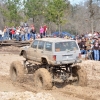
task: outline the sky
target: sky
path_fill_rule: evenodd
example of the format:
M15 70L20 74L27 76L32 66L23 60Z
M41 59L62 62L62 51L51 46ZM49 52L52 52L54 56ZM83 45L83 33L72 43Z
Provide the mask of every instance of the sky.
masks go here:
M87 0L68 0L72 3L70 4L79 4L81 1L82 3Z

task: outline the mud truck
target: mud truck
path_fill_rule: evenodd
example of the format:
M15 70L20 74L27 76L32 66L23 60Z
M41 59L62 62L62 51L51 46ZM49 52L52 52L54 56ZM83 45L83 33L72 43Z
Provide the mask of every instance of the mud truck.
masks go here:
M86 73L83 67L78 66L77 64L82 62L81 57L79 46L75 40L70 40L59 38L43 38L41 39L37 39L32 42L30 46L27 46L21 47L20 52L20 56L23 56L25 59L22 65L21 61L15 61L11 63L10 70L10 76L13 81L17 81L23 78L24 74L33 74L33 80L34 85L38 88L47 89L52 89L53 85L62 83L67 84L79 85L84 86L87 84L87 80Z

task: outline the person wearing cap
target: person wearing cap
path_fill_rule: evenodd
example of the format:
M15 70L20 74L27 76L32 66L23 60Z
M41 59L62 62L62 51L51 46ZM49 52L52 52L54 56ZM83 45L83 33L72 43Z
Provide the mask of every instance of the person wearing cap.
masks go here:
M100 45L98 39L96 39L93 45L94 58L94 60L99 61L99 55Z

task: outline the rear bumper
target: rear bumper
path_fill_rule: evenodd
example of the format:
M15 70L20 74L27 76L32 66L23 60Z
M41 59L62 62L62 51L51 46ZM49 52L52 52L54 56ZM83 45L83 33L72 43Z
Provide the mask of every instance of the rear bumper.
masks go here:
M81 63L83 61L81 60L69 60L65 61L50 61L49 64L56 65L61 65L70 64L77 63Z

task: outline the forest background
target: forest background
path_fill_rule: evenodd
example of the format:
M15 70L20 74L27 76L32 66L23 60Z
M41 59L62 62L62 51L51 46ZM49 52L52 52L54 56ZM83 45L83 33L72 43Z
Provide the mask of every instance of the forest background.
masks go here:
M62 31L66 31L72 34L76 34L74 35L81 34L85 34L90 32L92 33L95 31L100 32L100 1L98 0L86 0L83 2L78 3L80 4L73 4L68 0L0 0L0 29L3 30L4 26L12 27L12 26L16 27L22 25L24 24L22 23L28 23L28 25L30 25L34 24L37 31L38 33L39 31L40 26L46 24L48 27L48 34L50 34L53 32L57 31L61 32Z

